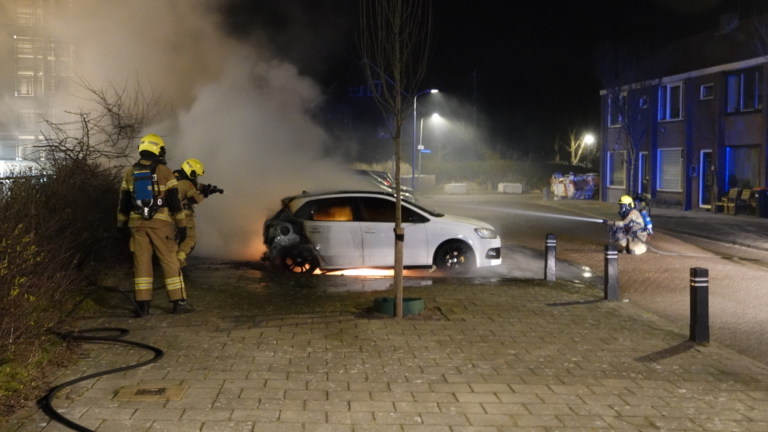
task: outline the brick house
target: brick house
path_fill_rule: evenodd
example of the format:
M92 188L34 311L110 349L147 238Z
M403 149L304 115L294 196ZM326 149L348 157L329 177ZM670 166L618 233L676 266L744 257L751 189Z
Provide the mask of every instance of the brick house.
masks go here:
M679 207L684 210L708 209L732 188L749 189L768 186L766 146L768 142L768 110L763 109L763 97L768 81L766 70L768 50L764 49L766 39L761 31L768 29L768 19L751 19L740 22L735 15L724 15L718 30L677 41L655 56L655 66L646 70L644 78L601 91L601 136L603 143L601 164L602 200L616 202L622 194L639 192L650 195L657 205Z

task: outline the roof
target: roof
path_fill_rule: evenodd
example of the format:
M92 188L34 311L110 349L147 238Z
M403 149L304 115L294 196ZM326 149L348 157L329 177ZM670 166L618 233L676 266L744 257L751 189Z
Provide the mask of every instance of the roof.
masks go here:
M679 40L668 46L660 55L672 59L665 70L665 76L673 75L710 68L720 65L742 62L748 60L764 57L765 55L759 47L758 42L762 37L759 30L760 26L768 26L767 16L740 21L731 31L712 31Z
M729 70L751 67L768 62L768 36L763 36L761 31L768 31L768 16L762 16L734 22L732 26L703 33L678 40L647 58L639 69L644 70L629 70L624 80L624 84L640 83L644 80L667 82Z

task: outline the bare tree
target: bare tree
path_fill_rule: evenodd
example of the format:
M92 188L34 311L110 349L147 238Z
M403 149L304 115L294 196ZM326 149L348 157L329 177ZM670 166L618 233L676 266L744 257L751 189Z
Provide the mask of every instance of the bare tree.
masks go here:
M360 0L360 26L357 40L362 59L362 63L369 87L390 129L390 134L394 144L395 162L396 215L395 228L395 279L396 317L402 318L403 282L403 253L404 233L401 216L401 138L402 126L409 113L410 106L426 70L431 39L432 7L431 0Z
M570 152L570 165L578 165L581 158L583 152L588 144L587 140L588 134L584 133L579 136L575 130L572 129L568 131L568 138L567 145L564 146Z
M637 43L607 42L598 46L595 55L595 66L598 77L602 82L607 101L607 111L609 127L617 132L605 134L605 148L623 152L623 161L629 169L629 183L626 190L631 194L636 192L635 175L639 145L647 138L652 126L650 105L655 95L655 87L660 81L664 63L661 56L650 56L650 50Z
M91 105L96 105L93 110L66 111L76 119L65 122L57 122L43 118L48 130L40 132L44 138L33 146L46 164L59 164L73 161L110 163L114 161L123 162L133 153L135 139L148 122L166 114L169 109L160 102L159 95L152 89L145 91L138 80L131 86L126 83L119 87L112 82L103 88L95 87L81 77L77 83L86 93L86 101Z

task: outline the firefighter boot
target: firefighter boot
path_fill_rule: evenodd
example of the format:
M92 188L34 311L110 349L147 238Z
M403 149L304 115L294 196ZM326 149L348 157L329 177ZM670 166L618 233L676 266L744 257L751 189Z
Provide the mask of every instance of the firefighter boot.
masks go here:
M150 315L150 309L151 301L136 301L140 313L139 317L145 317Z
M173 308L172 313L175 314L183 314L193 312L193 308L187 303L186 299L182 300L179 300L173 301Z

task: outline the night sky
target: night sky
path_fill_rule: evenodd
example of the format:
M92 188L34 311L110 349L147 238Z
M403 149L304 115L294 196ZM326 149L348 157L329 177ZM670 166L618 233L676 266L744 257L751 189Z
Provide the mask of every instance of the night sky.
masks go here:
M717 29L720 15L726 12L738 12L743 20L768 11L768 1L760 0L502 0L486 1L433 0L433 55L422 88L439 88L441 93L459 99L477 111L480 124L488 129L490 140L500 147L546 154L558 134L563 135L569 128L598 130L599 124L599 91L601 86L594 71L593 54L597 43L610 40L641 42L651 47L661 47L675 39ZM325 87L338 83L352 59L360 58L353 41L357 23L357 2L353 0L325 0L321 2L305 0L231 0L224 14L227 27L236 35L269 44L278 55L290 61Z

